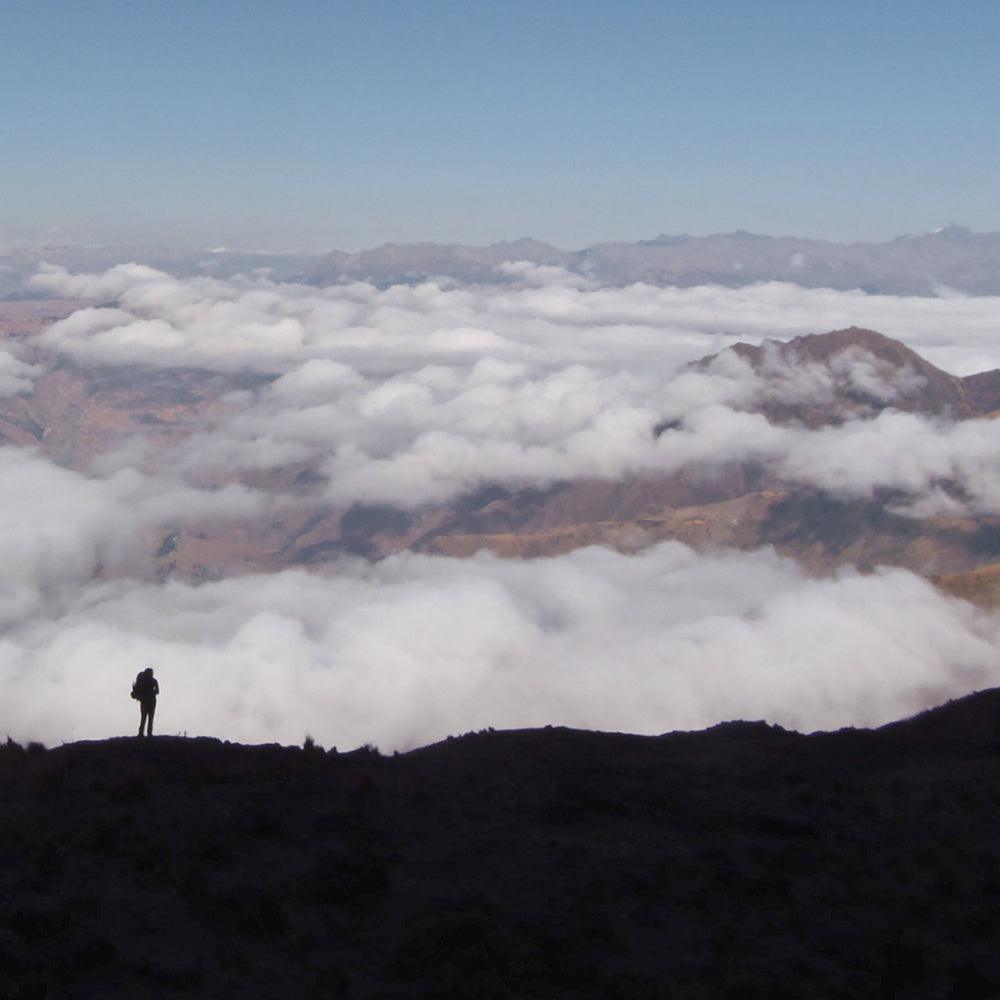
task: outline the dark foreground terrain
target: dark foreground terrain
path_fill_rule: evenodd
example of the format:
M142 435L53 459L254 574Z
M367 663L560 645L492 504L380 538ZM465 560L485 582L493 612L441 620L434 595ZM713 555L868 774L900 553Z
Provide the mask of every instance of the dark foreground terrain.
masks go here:
M472 734L402 755L224 744L210 739L153 738L70 744L54 750L0 746L2 881L0 885L0 998L274 997L813 997L974 998L1000 995L1000 691L988 691L885 729L802 736L760 723L731 723L703 732L654 738L553 729Z

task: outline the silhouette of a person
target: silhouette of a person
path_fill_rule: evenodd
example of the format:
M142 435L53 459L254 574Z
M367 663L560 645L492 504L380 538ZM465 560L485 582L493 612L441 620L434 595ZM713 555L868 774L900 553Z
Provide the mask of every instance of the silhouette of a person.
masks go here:
M151 737L157 697L159 693L159 685L153 674L153 668L147 668L138 674L132 688L132 697L139 701L141 713L138 736L146 735Z

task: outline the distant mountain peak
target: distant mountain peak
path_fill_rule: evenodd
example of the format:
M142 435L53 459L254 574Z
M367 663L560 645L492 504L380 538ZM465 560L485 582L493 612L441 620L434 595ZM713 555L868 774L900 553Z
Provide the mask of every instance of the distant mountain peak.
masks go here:
M641 282L659 287L713 285L740 287L757 282L782 281L805 287L856 290L885 295L937 295L941 286L972 295L1000 295L1000 233L977 233L952 221L937 232L900 237L891 241L847 244L787 236L772 236L743 230L702 236L665 233L638 242L606 241L572 252L527 236L482 247L427 243L390 246L361 252L347 260L335 253L318 263L310 278L318 284L358 278L386 285L424 275L449 277L459 281L493 283L512 279L497 267L514 260L559 266L605 285L619 287Z
M939 242L943 240L964 241L980 236L987 236L991 234L977 234L971 228L952 221L947 224L925 232L907 233L890 240L890 244L898 244L917 241L926 241Z
M952 221L945 226L934 229L927 235L934 236L939 236L951 238L966 238L973 235L971 228L964 226Z
M822 333L802 335L786 341L766 340L760 346L740 342L727 349L753 361L759 361L766 349L775 350L786 356L792 356L799 360L825 361L850 348L857 348L896 364L916 361L924 365L930 365L915 352L900 341L870 329L855 326ZM700 365L713 359L719 355L712 355L697 363Z
M932 415L964 418L996 408L998 381L986 375L972 386L931 364L904 343L873 330L854 326L843 329L797 337L787 341L768 340L757 346L740 342L720 353L738 355L766 379L776 379L774 392L768 391L758 403L760 411L776 422L799 422L814 427L858 417L870 417L886 407ZM781 392L782 372L799 370L810 365L828 369L835 391L832 398L790 402ZM705 371L720 354L703 358L691 367ZM859 362L865 367L852 375L853 366Z
M765 234L761 234L742 229L739 229L723 235L731 239L746 241L768 241L774 238Z
M692 237L685 233L681 234L670 234L662 233L651 239L638 241L638 246L653 247L681 246L690 241Z
M794 338L784 345L786 349L808 356L816 360L829 358L849 348L857 348L895 364L918 362L922 365L929 364L903 342L867 328L853 326L820 334L809 334Z

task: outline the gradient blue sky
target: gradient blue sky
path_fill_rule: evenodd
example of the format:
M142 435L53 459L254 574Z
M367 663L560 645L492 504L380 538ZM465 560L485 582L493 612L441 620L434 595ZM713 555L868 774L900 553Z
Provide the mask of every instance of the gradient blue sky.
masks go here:
M422 240L484 242L529 235L573 248L604 239L638 239L666 232L754 231L845 239L879 239L957 221L979 230L1000 229L1000 69L1000 2L875 2L605 2L546 0L491 2L245 2L8 0L0 5L0 85L5 96L0 143L0 241L57 232L78 240L153 240L181 245L323 249Z

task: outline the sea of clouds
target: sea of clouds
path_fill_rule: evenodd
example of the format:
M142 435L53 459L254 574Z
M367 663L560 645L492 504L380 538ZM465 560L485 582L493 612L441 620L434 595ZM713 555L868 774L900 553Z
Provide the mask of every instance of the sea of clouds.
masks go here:
M547 560L505 561L483 553L467 561L402 553L375 565L353 562L324 573L289 571L202 584L140 582L123 579L83 584L55 610L24 615L6 629L0 648L5 722L15 736L66 740L126 733L138 722L126 690L139 665L154 664L161 684L158 732L212 734L233 740L299 742L308 733L327 746L353 747L369 740L384 749L412 747L467 730L554 724L649 733L706 726L730 718L760 718L802 730L885 723L969 690L1000 683L996 652L1000 633L998 619L943 596L925 581L900 569L814 580L771 552L700 555L677 543L667 543L631 556L593 547Z
M750 460L771 462L783 477L860 498L886 488L937 499L945 479L961 488L975 512L1000 512L1000 443L988 422L954 425L890 410L873 423L853 421L821 433L773 425L749 408L765 394L793 403L834 397L837 387L861 388L889 403L920 385L918 372L888 368L869 355L847 354L834 366L755 371L737 356L725 356L704 371L685 371L687 364L742 340L754 343L859 324L897 338L954 374L1000 367L1000 299L958 296L897 298L773 283L739 288L596 287L559 269L521 266L519 285L456 287L432 282L384 289L358 282L324 289L253 280L178 279L146 267L125 264L100 275L73 275L51 267L35 278L36 284L60 296L85 296L107 304L79 310L41 335L41 344L83 363L257 373L261 387L229 395L229 413L194 435L169 458L175 473L193 480L317 461L327 477L327 499L338 504L361 502L410 507L449 501L485 482L548 484L588 476L609 478ZM656 437L651 429L664 420L680 421L676 431Z
M771 552L697 554L673 542L630 556L593 548L550 559L504 562L483 554L467 561L403 554L375 564L344 562L322 572L287 571L196 585L140 579L138 554L155 528L209 518L279 516L286 502L236 482L247 473L308 461L323 473L322 500L343 506L360 500L410 508L450 501L486 482L546 484L582 476L612 478L749 460L771 463L784 478L856 497L887 486L910 494L915 510L943 509L942 481L960 485L973 512L1000 513L1000 446L990 421L947 422L889 409L876 418L819 430L773 425L751 408L765 393L791 402L833 399L845 383L892 403L920 385L918 373L891 370L863 353L847 355L831 369L752 368L733 354L694 372L687 364L741 340L753 343L857 325L900 338L929 360L958 375L1000 366L1000 300L957 296L902 298L768 284L739 288L603 288L555 269L515 265L510 285L472 287L436 282L382 289L360 282L319 289L255 276L228 280L176 278L140 265L123 265L97 276L46 268L34 280L47 292L91 302L34 338L30 364L12 348L0 355L0 395L24 394L59 359L135 372L180 369L248 376L185 440L149 464L144 440L132 439L83 470L62 469L40 451L0 447L0 536L6 571L0 586L0 726L16 737L57 741L127 732L135 719L125 689L140 666L154 664L162 686L160 732L212 733L229 739L300 741L307 732L327 744L405 748L473 728L557 724L647 732L702 726L728 718L759 718L802 729L877 724L999 680L996 618L947 597L902 569L813 580Z

